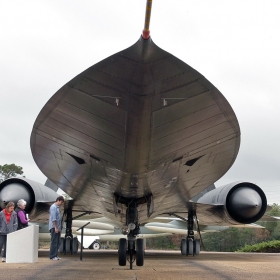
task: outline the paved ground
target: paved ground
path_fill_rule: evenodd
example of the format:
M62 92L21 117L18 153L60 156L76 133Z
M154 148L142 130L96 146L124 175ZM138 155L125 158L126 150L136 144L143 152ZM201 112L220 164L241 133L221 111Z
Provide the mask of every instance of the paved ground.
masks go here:
M113 250L103 250L97 251L89 250L85 250L83 256L83 261L80 260L80 255L61 255L62 259L58 261L52 261L48 259L48 250L40 250L38 262L31 264L14 264L0 263L0 280L27 279L76 279L80 280L89 279L108 279L137 280L158 279L162 280L166 279L170 280L174 279L178 280L183 279L269 279L280 279L280 254L240 253L215 253L203 252L197 257L190 257L182 256L179 251L146 251L145 262L143 267L134 266L133 270L130 270L128 265L124 267L118 266L117 255L117 251Z

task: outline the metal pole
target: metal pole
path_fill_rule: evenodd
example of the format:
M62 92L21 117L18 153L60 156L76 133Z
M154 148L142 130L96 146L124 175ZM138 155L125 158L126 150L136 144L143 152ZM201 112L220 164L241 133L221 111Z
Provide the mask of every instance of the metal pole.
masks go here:
M150 37L150 32L149 28L150 22L151 12L152 4L152 0L147 0L146 9L145 21L144 28L142 34L143 39L149 39Z
M82 261L83 249L83 241L84 227L82 227L81 232L81 244L80 257L80 261Z
M81 262L82 260L83 246L83 240L84 228L89 224L91 223L89 222L87 223L83 226L76 230L77 231L81 230L81 244L80 257Z

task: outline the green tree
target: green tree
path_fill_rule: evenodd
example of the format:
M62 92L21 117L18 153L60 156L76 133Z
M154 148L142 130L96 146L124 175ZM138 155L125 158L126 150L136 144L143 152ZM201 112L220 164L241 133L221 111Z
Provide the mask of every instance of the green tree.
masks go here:
M182 235L172 234L174 235L165 236L161 236L154 238L149 238L146 240L146 244L147 248L152 249L161 249L170 250L168 249L175 250L179 250L180 248L181 240L182 238L186 238L186 236Z
M268 240L275 240L280 239L280 225L279 220L277 221L261 221L257 223L265 227L270 233ZM267 215L272 216L276 216L280 217L280 205L275 203L269 206L271 206L271 210L266 213Z
M7 179L13 177L17 177L15 176L20 175L24 173L21 166L18 166L13 163L14 164L10 164L0 165L0 182L1 182Z
M277 223L275 227L274 227L272 232L271 233L271 238L269 239L274 240L280 240L280 222L275 222Z
M207 251L235 251L245 246L245 245L249 245L254 244L261 241L267 240L270 233L267 229L255 228L230 228L224 231L212 233L207 233L203 234L202 239L203 237L203 242Z
M271 206L272 209L266 213L269 215L272 216L280 216L280 205L276 203L273 203Z

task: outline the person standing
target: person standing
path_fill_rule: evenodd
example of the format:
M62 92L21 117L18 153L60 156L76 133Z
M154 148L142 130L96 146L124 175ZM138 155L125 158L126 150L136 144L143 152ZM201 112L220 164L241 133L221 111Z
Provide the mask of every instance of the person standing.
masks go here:
M26 201L22 199L20 199L17 203L17 209L16 207L15 211L17 214L18 222L18 226L17 230L23 229L24 228L28 226L28 223L30 219L27 218L27 215L25 211L26 203Z
M4 245L4 248L2 256L2 262L5 262L6 260L7 239L7 234L16 231L18 226L17 221L17 214L14 210L14 203L12 202L8 202L5 208L0 213L0 253Z
M51 205L50 210L49 225L49 229L51 236L50 252L50 256L49 256L51 260L59 260L58 253L60 242L60 238L62 226L62 221L60 212L59 208L64 202L64 197L62 196L57 197L57 198L55 203Z

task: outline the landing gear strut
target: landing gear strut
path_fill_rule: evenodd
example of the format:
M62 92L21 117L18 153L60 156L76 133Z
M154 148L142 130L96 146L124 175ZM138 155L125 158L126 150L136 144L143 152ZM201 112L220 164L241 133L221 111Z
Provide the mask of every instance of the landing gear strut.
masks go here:
M66 215L66 227L65 238L61 237L60 242L60 246L59 250L61 253L68 254L76 254L78 251L78 241L77 237L73 237L72 230L72 219L73 221L72 214L72 208L70 204L69 207L65 212L64 215Z
M193 211L189 211L188 214L188 218L187 222L188 226L188 231L186 239L182 239L181 244L181 254L184 255L188 256L191 255L193 256L201 254L200 253L200 239L195 239L194 236L194 219L195 215Z
M135 237L133 236L128 236L128 253L129 259L130 269L132 269L133 262L135 261L136 250L135 249Z
M194 237L194 232L193 228L194 224L194 213L191 211L189 211L188 214L188 232L186 240L186 256L191 255L195 256L194 255L193 245Z

